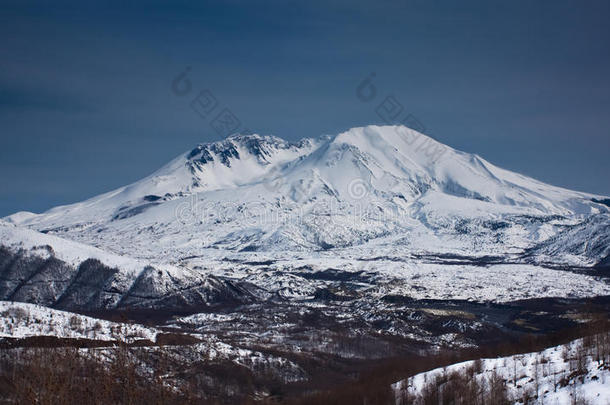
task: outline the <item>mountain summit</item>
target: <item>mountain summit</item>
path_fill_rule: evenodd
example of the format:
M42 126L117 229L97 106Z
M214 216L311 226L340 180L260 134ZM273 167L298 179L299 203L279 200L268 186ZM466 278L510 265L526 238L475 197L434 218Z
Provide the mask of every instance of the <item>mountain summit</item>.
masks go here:
M499 168L476 155L458 151L404 126L368 126L351 129L336 135L303 140L293 143L272 136L236 135L219 142L201 144L173 160L153 174L137 182L83 202L55 208L43 214L18 213L6 219L12 223L84 242L119 253L148 259L178 261L211 249L215 252L298 252L358 248L357 253L372 249L389 252L401 251L403 256L416 253L476 255L513 254L524 256L543 247L554 256L545 260L591 265L606 259L609 248L586 249L591 243L604 244L608 238L604 231L592 234L572 232L590 240L575 240L565 257L552 246L553 240L561 240L560 234L593 218L599 229L607 229L609 208L602 197L551 186L522 175Z

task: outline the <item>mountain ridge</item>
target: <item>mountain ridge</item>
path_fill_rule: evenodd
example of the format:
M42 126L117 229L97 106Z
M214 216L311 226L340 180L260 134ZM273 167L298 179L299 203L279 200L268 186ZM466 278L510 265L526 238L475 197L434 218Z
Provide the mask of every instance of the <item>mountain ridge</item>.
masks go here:
M42 214L18 213L4 219L8 222L90 244L118 254L173 263L203 251L216 257L221 252L284 252L341 249L377 244L388 250L401 247L406 253L491 255L509 252L530 252L543 242L594 215L599 215L601 224L608 222L609 207L600 203L605 197L556 187L495 166L477 155L458 151L404 126L369 126L355 128L336 134L290 142L271 136L237 134L224 140L197 145L142 180L79 203L54 208ZM573 249L568 260L572 264L593 265L608 255L604 248L585 251L575 262ZM586 231L577 234L586 239Z
M57 207L41 214L19 212L0 221L5 268L0 269L0 277L7 286L4 297L75 308L159 307L178 308L272 300L353 299L365 305L388 296L406 296L421 299L457 299L501 302L532 297L584 297L610 293L606 283L592 275L610 258L610 213L605 197L563 189L497 167L478 156L453 149L402 126L370 126L351 129L339 134L290 142L272 136L236 135L222 141L197 145L140 181L78 203ZM361 281L351 284L346 296L337 295L353 277ZM311 276L338 272L337 281ZM37 265L41 271L26 268L29 262ZM45 279L56 287L43 289ZM20 268L10 267L12 262L24 264Z
M486 173L491 180L501 183L500 175L512 172L496 167L479 156L455 150L404 126L369 126L353 128L333 136L325 135L315 138L305 138L296 142L289 142L275 136L247 135L236 134L224 140L200 144L190 151L181 154L164 166L143 179L84 201L90 203L102 198L111 198L119 194L124 195L123 201L138 198L154 201L171 196L182 196L194 193L247 185L268 180L268 170L283 165L304 165L303 160L314 160L314 166L323 160L326 165L336 164L337 156L345 153L354 155L364 150L366 155L351 156L371 175L378 167L365 166L367 154L375 150L383 150L375 156L377 162L387 163L382 167L393 167L389 175L413 175L414 183L426 175L432 178L447 174L448 168L441 166L437 174L435 160L422 148L413 143L414 138L423 139L422 144L434 144L435 150L443 149L437 158L454 154L450 158L455 161L457 155L470 162L471 169L478 168L480 173ZM589 203L593 199L603 200L604 196L569 190L560 187L550 186L555 191L582 197ZM246 162L237 174L243 178L238 182L220 181L219 177L232 177L227 169L239 161ZM5 220L18 224L27 223L33 213L21 212L5 217ZM452 183L450 178L444 184L445 192L459 194L464 185ZM402 143L401 148L393 147L399 154L389 156L387 152L389 142ZM253 156L260 167L251 176L244 173L253 168L250 161ZM76 203L53 208L37 216L73 207ZM531 181L544 186L548 185L518 173L516 179ZM149 188L146 192L133 192L141 184ZM378 134L384 134L387 138L388 133L394 135L389 141ZM483 199L479 194L472 194L475 199ZM189 171L192 177L185 176L184 170ZM223 170L217 173L213 169L219 170L222 164ZM208 184L201 184L202 179ZM519 187L518 182L512 186ZM300 167L293 170L304 169Z

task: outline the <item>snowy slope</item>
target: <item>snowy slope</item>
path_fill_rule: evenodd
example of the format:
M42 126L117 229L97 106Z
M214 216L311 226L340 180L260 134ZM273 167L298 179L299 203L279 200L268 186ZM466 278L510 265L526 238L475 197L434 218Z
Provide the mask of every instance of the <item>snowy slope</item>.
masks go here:
M127 305L176 302L187 299L178 291L189 291L188 301L208 302L212 297L190 286L202 285L217 298L225 295L226 282L254 286L259 297L275 294L286 298L311 297L324 283L301 278L299 269L320 270L334 268L349 272L364 272L374 277L374 288L398 293L424 298L500 301L541 296L587 296L607 294L608 284L592 277L551 270L568 266L588 267L608 261L610 229L610 209L602 197L555 187L495 166L476 155L458 151L403 126L367 126L328 136L291 143L272 136L238 135L219 142L198 145L143 180L80 203L54 208L42 214L18 213L6 218L0 229L3 247L45 254L37 245L52 245L56 257L75 268L91 257L121 271L103 282L104 305ZM252 293L244 286L237 295L243 300ZM55 304L63 292L54 291L51 300ZM515 282L497 284L498 276ZM22 294L33 301L38 296Z
M233 189L245 184L259 181L275 167L309 152L315 145L314 140L305 140L294 145L276 137L251 135L249 136L235 136L220 142L199 145L192 150L179 156L149 176L137 182L79 203L51 209L41 217L25 212L18 213L7 218L12 223L23 224L43 221L47 224L54 224L58 226L73 225L84 225L101 220L123 219L143 212L160 203L194 193L228 188Z
M244 302L252 299L252 294L237 284L186 268L159 263L152 263L106 252L96 248L54 236L0 222L0 299L35 303L58 308L76 310L88 310L130 307L174 307L206 306L219 303Z
M460 152L402 126L370 126L350 130L337 135L289 143L276 137L253 135L232 137L220 142L201 145L177 158L151 176L133 184L77 204L55 208L43 214L18 213L7 218L10 222L76 240L127 256L173 262L204 253L210 248L223 251L258 251L262 252L309 251L360 246L374 241L383 247L400 245L405 252L456 253L473 255L521 253L595 214L603 226L610 224L608 206L592 201L600 197L550 186L527 177L501 169L475 155ZM584 250L565 259L560 251L552 253L557 261L569 260L571 264L592 265L604 259L605 249Z
M599 214L601 215L592 215L582 222L572 226L568 226L566 230L555 235L542 243L531 250L530 254L537 256L538 260L542 262L552 262L556 257L562 257L565 264L581 263L583 257L593 257L601 264L610 265L610 222L607 215Z
M471 372L482 386L495 373L505 382L508 394L514 403L523 403L523 399L529 397L531 402L526 403L559 405L576 403L597 404L610 404L610 379L609 354L602 355L593 341L587 345L581 338L568 344L549 348L543 351L499 358L482 359L479 370L472 360L418 374L406 380L400 381L392 386L397 394L397 404L402 405L401 394L408 393L416 398L412 403L417 404L421 403L421 396L426 385L438 386L442 390L443 378L453 373L457 373L463 376ZM601 339L607 344L608 335L601 335L596 338Z
M60 338L106 340L115 340L120 339L129 342L135 340L149 340L154 342L158 331L154 329L134 324L125 324L107 321L64 311L60 311L37 305L17 302L0 301L0 337L21 338L36 336L52 336Z
M77 266L87 259L95 259L109 267L116 267L126 272L131 276L135 276L149 264L144 261L132 259L128 257L116 255L88 245L72 241L55 236L45 234L21 227L18 227L4 221L0 221L0 237L2 241L2 245L15 250L22 249L35 252L41 257L49 257L52 255L65 262L73 266ZM165 266L166 269L173 270L170 266ZM47 246L53 248L49 250Z

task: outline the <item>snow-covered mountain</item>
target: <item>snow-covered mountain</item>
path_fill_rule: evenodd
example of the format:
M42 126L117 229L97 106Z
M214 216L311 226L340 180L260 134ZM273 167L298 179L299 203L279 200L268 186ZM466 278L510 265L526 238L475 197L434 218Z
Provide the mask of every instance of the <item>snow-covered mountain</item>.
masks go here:
M126 308L168 308L201 307L230 302L240 303L252 301L253 295L238 283L223 280L194 270L170 265L156 264L106 252L100 249L65 239L0 222L0 298L5 300L29 302L62 309L87 310Z
M495 166L476 155L460 152L403 126L368 126L329 136L292 143L273 136L237 135L218 142L203 144L183 154L141 181L75 204L54 208L42 214L21 212L5 218L4 233L13 235L13 242L18 241L16 228L25 239L38 239L34 231L82 244L74 250L90 252L93 246L109 255L139 262L138 273L146 262L156 269L173 268L173 272L195 277L214 276L249 282L275 294L308 297L320 286L295 274L305 268L313 272L330 268L354 272L365 271L378 282L431 274L450 263L465 279L477 280L482 264L510 277L539 269L541 274L553 267L605 265L610 254L610 200L604 197L554 187ZM561 274L555 278L565 281L565 294L577 294L573 275ZM447 298L447 292L441 283L422 297ZM582 285L593 289L584 295L599 294L606 286L582 279ZM491 291L463 298L495 300L498 294ZM518 293L502 295L501 301L519 297ZM452 298L468 289L448 293ZM527 288L545 287L528 284Z
M55 208L43 214L18 213L7 218L12 223L41 231L65 236L136 257L180 259L210 247L235 251L313 250L350 247L397 237L404 238L389 244L406 245L404 250L476 254L520 251L557 234L564 226L581 224L589 215L602 214L597 220L607 224L609 208L601 197L550 186L527 177L498 168L478 156L457 151L405 127L393 126L370 126L350 130L337 135L290 143L275 137L254 135L232 137L220 142L201 145L177 158L145 179L80 203ZM582 263L593 264L608 255L607 249L583 252Z
M403 126L371 126L292 143L272 136L237 135L219 142L198 145L140 181L90 199L37 214L20 212L0 220L0 301L4 322L0 324L0 342L9 345L32 344L39 336L56 337L56 343L111 345L119 327L142 346L143 370L154 370L160 344L167 344L175 372L164 373L170 385L178 387L185 369L194 370L207 382L204 390L236 392L237 382L223 380L226 375L241 375L248 368L247 379L272 376L272 384L257 382L241 393L256 398L269 396L278 383L306 382L305 391L318 391L321 369L326 384L328 369L340 378L357 363L412 353L435 353L442 349L469 348L511 340L529 332L550 333L580 325L594 314L608 314L610 290L607 274L610 257L610 198L562 189L497 167L478 156L458 151ZM557 370L569 370L556 349L541 354L486 361L474 380L483 387L490 376L509 377L507 365L522 364L507 392L516 398L531 391L530 371L542 361L541 398L565 400L581 386L607 397L603 388L608 369L593 369L593 359L586 357L587 373L582 379L563 378L565 385L556 385ZM426 390L421 380L436 381L437 370L395 384L397 399L403 394L419 396ZM145 323L148 327L97 320L88 315ZM465 367L458 364L449 368L458 373Z

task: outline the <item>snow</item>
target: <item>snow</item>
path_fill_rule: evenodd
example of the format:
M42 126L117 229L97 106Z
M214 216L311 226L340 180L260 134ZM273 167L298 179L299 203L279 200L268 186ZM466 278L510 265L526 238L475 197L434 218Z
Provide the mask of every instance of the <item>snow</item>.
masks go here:
M389 294L407 296L417 299L467 300L481 302L507 302L529 298L560 297L568 298L610 295L610 285L594 277L528 265L515 265L503 264L486 267L457 265L443 266L428 264L418 264L416 268L402 272L401 276L404 282L394 282L378 287L376 294L385 295Z
M610 368L597 361L591 353L584 357L584 366L586 370L581 380L570 376L576 367L575 363L579 349L583 344L583 339L579 339L564 345L555 346L539 352L528 353L505 357L482 359L481 371L475 375L478 381L483 381L489 378L494 372L507 382L508 395L517 403L526 391L536 396L536 374L538 378L538 400L534 403L547 404L571 404L575 396L592 404L604 404L610 402ZM415 395L421 394L424 386L443 374L447 375L453 372L464 373L466 369L474 366L474 361L466 361L415 375L406 380L402 380L394 384L393 388L397 394L402 391ZM564 386L558 382L563 378L568 378L569 382Z
M24 303L4 301L0 301L0 337L23 338L37 336L52 336L60 338L79 339L90 339L106 341L112 341L120 339L129 342L136 340L149 340L154 342L158 332L154 329L134 324L119 323L98 319L69 312L56 310L39 305Z
M592 200L604 197L558 188L497 167L478 156L458 151L403 126L366 126L327 136L291 143L272 136L251 135L235 136L223 141L201 145L181 155L151 175L135 183L76 204L54 208L42 214L18 213L6 218L0 229L2 244L15 248L31 249L41 245L51 245L57 257L75 265L91 257L134 276L149 264L176 277L191 270L250 282L270 292L297 299L310 297L319 285L294 275L305 265L316 271L331 268L376 274L380 290L419 298L460 299L504 302L516 299L553 296L568 297L610 294L608 284L589 275L552 270L562 266L590 267L608 257L610 220L609 208ZM490 255L499 258L492 264L461 263L451 256L468 257L472 262ZM265 267L246 264L254 261L270 262Z
M488 220L502 221L521 216L567 216L573 218L609 211L591 201L595 196L554 187L496 167L477 156L457 151L445 146L441 159L433 160L409 143L405 127L368 127L350 129L336 136L290 144L276 137L244 136L198 147L209 151L214 160L202 163L194 152L184 154L150 176L136 183L78 204L55 208L41 215L17 214L7 218L13 223L51 232L124 255L149 259L190 256L193 251L208 246L237 250L254 246L258 250L296 249L309 251L330 246L355 246L390 235L426 235L411 242L410 249L427 249L429 239L440 239L440 245L459 250L485 253L514 246L523 249L556 233L560 228L550 229L542 223L535 229L522 224L513 224L500 235L502 240L477 245L473 238L464 236L459 240L452 235L456 219L469 221L482 231L480 224ZM254 156L248 145L253 142L265 151ZM223 151L238 154L223 163ZM160 199L151 202L143 200L147 195Z
M110 253L86 244L71 241L67 239L45 234L28 229L4 223L0 223L0 239L3 245L14 250L21 249L32 251L36 251L39 256L49 255L50 253L42 247L47 246L51 246L55 257L72 265L77 266L84 261L90 258L96 259L109 267L118 268L126 272L137 274L148 264L141 260L136 260L131 258Z

